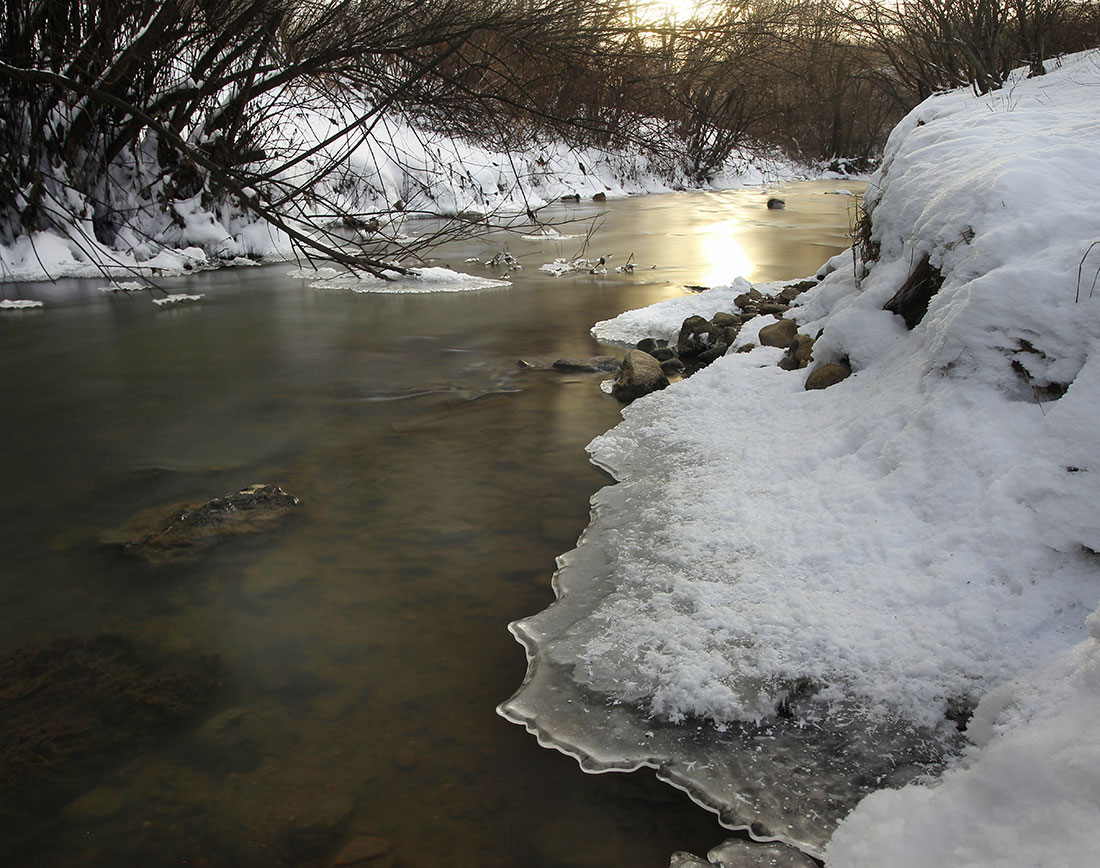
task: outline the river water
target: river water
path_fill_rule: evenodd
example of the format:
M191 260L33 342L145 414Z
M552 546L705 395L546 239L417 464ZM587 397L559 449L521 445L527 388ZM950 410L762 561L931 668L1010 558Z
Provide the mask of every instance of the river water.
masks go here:
M351 841L389 852L365 863L422 868L568 868L572 866L664 866L675 849L702 853L726 837L715 818L647 774L590 776L494 713L524 678L525 660L506 623L547 607L556 556L572 547L588 520L588 497L609 480L586 461L584 445L619 420L619 405L599 389L600 375L563 374L540 367L558 357L623 352L596 344L587 331L598 320L742 274L753 281L801 278L848 244L852 197L827 194L851 183L807 182L775 189L789 207L770 212L760 191L676 194L557 208L580 236L596 221L586 253L638 264L633 274L551 276L537 266L579 253L583 239L527 240L513 235L449 244L433 263L492 277L499 274L466 258L487 259L505 246L523 265L507 288L432 294L370 294L312 289L285 264L204 273L162 282L170 292L203 293L201 303L160 310L145 294L103 294L103 279L7 287L4 295L42 299L46 308L0 313L0 469L0 609L4 652L62 637L120 634L173 653L220 655L221 685L198 719L170 736L143 741L69 776L65 796L33 818L4 852L27 866L323 866ZM297 514L270 535L229 541L186 563L153 566L99 546L104 534L141 510L209 500L257 482L277 484L302 500Z

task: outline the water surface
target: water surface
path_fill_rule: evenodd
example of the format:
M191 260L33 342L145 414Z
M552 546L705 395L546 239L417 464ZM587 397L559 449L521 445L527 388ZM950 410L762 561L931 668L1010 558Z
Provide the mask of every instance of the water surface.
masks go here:
M19 864L41 866L327 866L343 845L367 835L388 841L391 861L406 867L665 866L672 850L704 852L725 836L713 817L646 775L588 775L493 712L524 678L525 657L506 630L507 622L547 607L556 556L572 547L588 520L588 497L609 479L586 462L585 443L617 422L620 407L599 389L599 375L565 375L516 363L620 352L589 337L592 322L742 274L753 280L801 278L848 244L850 199L823 193L849 184L814 182L780 189L788 209L768 212L761 191L676 194L552 209L554 214L600 224L591 240L527 241L513 235L449 245L434 263L489 276L499 273L465 259L486 259L505 246L524 264L508 288L424 295L381 295L312 289L282 264L163 280L170 292L204 293L201 304L161 310L145 294L103 295L96 280L4 287L6 297L41 298L46 308L0 314L0 471L0 601L4 650L65 636L119 633L174 652L221 655L225 682L198 721L169 738L145 743L88 770L75 790L6 850ZM257 482L278 484L301 499L301 510L274 534L228 542L183 565L151 566L103 548L97 540L139 510L207 500ZM582 253L638 263L634 274L549 276L538 265Z

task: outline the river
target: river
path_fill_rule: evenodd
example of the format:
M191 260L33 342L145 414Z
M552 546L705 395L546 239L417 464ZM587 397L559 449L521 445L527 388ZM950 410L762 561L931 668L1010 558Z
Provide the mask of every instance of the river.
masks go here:
M549 275L539 265L579 253L583 237L528 241L514 234L448 244L430 264L499 277L481 263L505 246L523 265L506 288L431 294L368 294L312 289L286 263L164 279L168 291L204 295L200 303L161 310L143 293L105 294L102 279L19 286L18 296L43 300L45 308L0 313L0 459L4 496L0 506L0 601L5 652L62 637L120 634L173 653L219 655L222 683L198 719L169 735L136 744L69 777L64 799L35 816L6 852L27 866L324 866L350 841L388 852L365 863L419 868L556 868L621 865L660 868L677 849L703 853L725 837L715 818L646 773L590 776L494 713L524 677L525 659L506 624L549 605L555 557L572 547L588 520L588 497L610 480L587 462L584 445L619 420L619 405L599 389L600 375L562 374L543 367L559 357L622 353L588 336L593 322L742 274L753 281L802 278L847 245L853 198L830 193L852 183L806 182L775 188L788 208L768 211L761 191L683 193L556 208L580 237L597 220L587 255L613 254L608 275ZM272 534L227 542L186 563L154 567L99 545L105 533L141 510L205 501L257 482L277 484L302 500L296 515ZM633 255L633 274L614 272Z

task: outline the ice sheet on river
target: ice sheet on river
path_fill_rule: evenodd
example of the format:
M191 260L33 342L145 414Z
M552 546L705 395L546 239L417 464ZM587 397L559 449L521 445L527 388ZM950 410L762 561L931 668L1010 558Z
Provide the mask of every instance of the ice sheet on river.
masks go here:
M483 278L438 267L412 269L407 275L395 271L387 274L387 280L366 273L356 274L346 272L324 275L309 284L314 289L348 289L358 293L408 293L455 292L506 287L511 285L508 281Z
M825 391L805 391L806 372L779 369L782 350L765 347L725 356L689 379L630 404L620 425L591 443L592 458L620 481L595 495L593 524L557 574L558 603L512 626L530 656L529 680L500 710L594 770L656 765L661 776L722 811L725 821L820 852L835 823L867 789L899 784L935 766L940 751L955 747L956 727L985 693L1085 640L1084 620L1100 598L1100 446L1100 297L1077 291L1082 264L1090 281L1100 265L1100 212L1080 205L1100 200L1100 60L1095 52L1070 59L1042 79L1014 80L1012 111L964 91L932 98L913 111L894 132L866 199L879 256L856 273L851 252L834 259L831 274L801 297L790 315L814 344L814 363L848 360L855 374ZM633 340L638 323L664 338L690 313L709 315L729 302L729 289L701 293L667 306L668 317L631 313L599 330ZM924 260L943 280L914 328L884 308ZM894 865L887 842L905 809L877 813L879 850L839 849L836 865ZM1081 742L1079 761L1100 768L1100 755ZM912 864L941 864L923 857L916 832ZM759 318L745 326L738 342L752 342ZM991 809L982 822L1011 833Z

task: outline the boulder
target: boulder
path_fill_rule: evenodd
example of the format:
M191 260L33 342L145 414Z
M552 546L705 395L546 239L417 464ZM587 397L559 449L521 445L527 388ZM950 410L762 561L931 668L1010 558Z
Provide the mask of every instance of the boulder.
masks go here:
M725 312L718 312L711 317L710 321L712 325L720 327L739 327L742 323L742 317L736 314Z
M725 355L728 350L728 343L720 342L713 347L698 355L693 361L695 367L700 368L708 365L719 358Z
M762 327L759 332L759 341L761 345L767 346L788 348L797 335L797 324L792 320L781 319L775 323Z
M772 301L762 301L758 306L758 312L763 315L781 315L787 312L789 305L780 302Z
M700 316L691 316L684 320L677 341L676 348L678 356L683 359L691 359L716 345L725 336L724 329L713 324Z
M636 343L636 349L649 353L660 347L660 342L652 337L648 337L640 340Z
M602 356L587 358L564 358L556 360L551 367L562 372L577 372L586 373L609 372L617 370L620 365L620 360L613 356Z
M785 201L777 198L769 198L767 201L767 208L770 210L781 210L785 208Z
M669 381L658 361L648 354L639 350L630 350L623 360L619 373L612 387L612 395L620 401L628 402L649 393L667 387Z
M661 362L671 359L677 358L676 350L670 347L658 347L648 353L660 362Z
M226 538L269 530L286 518L299 504L299 500L276 485L255 484L237 492L213 499L197 506L178 507L165 518L165 511L159 510L142 512L122 527L104 536L105 544L119 547L124 552L140 556L152 563L164 563L189 559L202 550Z
M676 358L671 358L660 362L661 370L668 376L681 375L685 370L685 366L683 362Z
M607 197L605 193L601 192L596 192L592 197L592 201L597 202L605 202Z
M847 378L852 372L850 366L843 362L832 362L819 365L812 370L807 378L805 385L805 390L818 390L827 388Z

